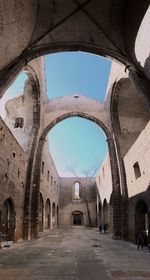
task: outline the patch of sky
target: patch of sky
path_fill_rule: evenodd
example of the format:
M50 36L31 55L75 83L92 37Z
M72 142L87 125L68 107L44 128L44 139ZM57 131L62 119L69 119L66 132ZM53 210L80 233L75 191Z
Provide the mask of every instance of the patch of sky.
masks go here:
M47 89L47 94L49 99L54 99L54 98L63 96L70 95L77 93L95 99L99 101L103 101L105 96L108 81L111 65L111 61L104 58L100 56L88 53L82 52L63 52L61 53L52 54L45 56L46 79Z

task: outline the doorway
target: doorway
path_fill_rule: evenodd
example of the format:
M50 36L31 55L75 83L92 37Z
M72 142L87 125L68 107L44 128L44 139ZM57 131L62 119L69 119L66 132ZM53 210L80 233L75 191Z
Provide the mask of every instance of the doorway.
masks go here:
M3 241L13 241L14 239L15 221L15 213L13 204L10 198L9 198L5 200L2 207L2 233L1 237Z
M78 226L83 225L83 214L84 213L77 211L72 213L73 219L73 224L74 226Z

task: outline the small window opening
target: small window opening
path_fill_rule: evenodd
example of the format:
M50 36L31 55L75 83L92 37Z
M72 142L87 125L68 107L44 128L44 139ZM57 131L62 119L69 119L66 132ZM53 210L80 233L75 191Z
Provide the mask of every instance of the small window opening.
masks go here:
M18 179L20 175L20 170L18 168Z
M74 198L79 199L80 197L79 192L80 194L80 186L78 182L76 182L74 186Z
M140 166L139 168L139 163L137 162L133 165L135 177L136 179L140 177L141 175Z
M20 117L17 117L15 120L14 128L20 128L18 127L23 128L24 123L24 119Z
M42 164L41 169L42 175L44 172L44 162L42 160Z
M51 176L51 185L53 185L53 176Z
M50 172L48 170L47 173L47 179L49 182L49 177L50 177L49 174L50 176Z
M103 178L105 177L105 171L104 167L102 168Z

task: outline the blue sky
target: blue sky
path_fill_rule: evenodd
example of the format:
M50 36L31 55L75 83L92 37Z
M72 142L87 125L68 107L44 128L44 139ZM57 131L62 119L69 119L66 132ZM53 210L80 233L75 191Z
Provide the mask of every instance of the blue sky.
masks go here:
M111 62L99 56L81 52L60 53L49 55L45 57L47 93L48 98L51 99L70 94L78 93L100 101L104 100L111 64ZM90 171L92 167L102 163L103 160L107 151L107 146L104 134L102 130L92 122L81 118L71 118L61 122L54 127L49 134L50 150L60 176L71 176L74 174L70 171L70 167L73 168L78 176L85 176L85 171Z
M58 53L45 56L45 66L46 74L47 94L49 99L53 99L62 96L78 93L100 101L104 100L111 65L110 61L96 55L80 52L69 53L63 52L65 53ZM107 146L104 133L95 123L78 117L74 117L63 121L54 127L49 134L49 145L51 153L57 169L60 176L72 176L73 174L70 168L73 168L78 176L85 176L87 170L87 174L94 167L95 171L97 166L101 164L105 156L107 150ZM5 114L4 105L6 101L23 93L24 83L27 78L27 74L23 72L18 77L0 101L1 114L3 118Z

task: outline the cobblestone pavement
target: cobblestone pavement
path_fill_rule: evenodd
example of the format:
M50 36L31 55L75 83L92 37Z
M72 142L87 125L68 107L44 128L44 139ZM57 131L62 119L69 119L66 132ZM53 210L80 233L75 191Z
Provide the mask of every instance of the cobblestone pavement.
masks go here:
M108 280L112 279L121 280L146 280L150 279L150 254L147 249L141 250L136 250L136 246L134 244L127 242L112 240L110 236L106 234L100 235L98 229L94 228L73 227L71 228L62 228L53 230L42 234L38 240L30 241L25 241L11 245L11 248L4 248L0 250L0 280L81 280Z

